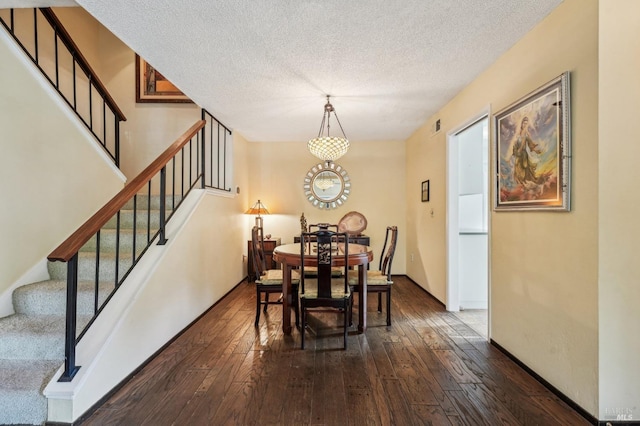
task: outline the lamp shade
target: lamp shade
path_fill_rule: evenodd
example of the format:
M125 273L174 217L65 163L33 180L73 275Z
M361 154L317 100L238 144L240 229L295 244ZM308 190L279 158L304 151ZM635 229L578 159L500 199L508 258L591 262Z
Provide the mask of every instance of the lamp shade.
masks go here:
M263 205L259 199L255 204L246 211L245 214L257 215L259 216L263 214L270 214L266 207Z
M263 205L259 199L255 204L246 211L245 210L245 214L257 215L255 219L255 225L261 228L263 227L263 223L261 215L266 215L270 214L266 207Z

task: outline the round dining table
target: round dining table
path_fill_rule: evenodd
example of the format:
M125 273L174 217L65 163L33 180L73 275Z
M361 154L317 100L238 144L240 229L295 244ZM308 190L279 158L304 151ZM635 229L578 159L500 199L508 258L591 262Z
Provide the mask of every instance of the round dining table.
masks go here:
M367 284L366 280L367 276L366 272L368 263L373 260L373 250L368 246L356 244L348 244L348 260L345 266L344 257L337 256L333 258L332 266L341 267L348 267L357 266L358 270L358 292L359 296L358 321L358 331L361 333L366 330L366 318ZM280 245L274 248L273 255L273 259L282 265L283 273L283 333L290 334L292 329L291 322L291 271L301 266L301 248L300 243ZM305 266L317 266L317 258L313 256L305 256Z

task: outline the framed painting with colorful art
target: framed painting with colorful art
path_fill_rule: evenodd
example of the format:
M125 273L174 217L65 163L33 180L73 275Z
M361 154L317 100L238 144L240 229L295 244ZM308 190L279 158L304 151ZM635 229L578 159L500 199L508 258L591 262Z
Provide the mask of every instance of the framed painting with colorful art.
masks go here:
M138 55L136 54L135 58L136 78L136 103L192 103L192 101L156 69Z
M494 210L545 210L570 211L570 162L571 154L569 73L565 72L539 88L494 115L495 201Z

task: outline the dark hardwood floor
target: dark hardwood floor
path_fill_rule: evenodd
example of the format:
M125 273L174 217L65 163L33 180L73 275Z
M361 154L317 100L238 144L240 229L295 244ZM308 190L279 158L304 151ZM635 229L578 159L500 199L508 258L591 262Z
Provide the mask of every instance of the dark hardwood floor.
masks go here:
M281 334L281 306L270 306L266 315L262 315L259 328L254 328L255 288L245 281L173 342L81 424L86 425L345 425L589 425L587 421L454 315L445 311L439 303L405 277L395 277L391 327L386 327L384 314L376 313L375 295L369 295L368 329L363 336L351 331L347 350L343 352L339 317L334 314L322 314L310 319L310 325L319 335L308 334L306 350L300 350L300 333L295 328L291 336Z

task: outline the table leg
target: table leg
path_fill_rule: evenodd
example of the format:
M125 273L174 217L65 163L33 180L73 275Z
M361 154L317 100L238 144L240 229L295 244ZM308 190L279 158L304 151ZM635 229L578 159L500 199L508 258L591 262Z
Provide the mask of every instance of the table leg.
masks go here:
M291 309L290 311L291 302L290 300L292 291L291 286L291 277L292 267L285 263L282 264L283 272L283 294L282 315L283 322L282 326L284 334L291 334L292 329L291 324Z
M367 267L367 264L360 264L358 267L359 303L358 310L359 314L358 331L363 334L366 330L367 295L367 275L366 271Z

